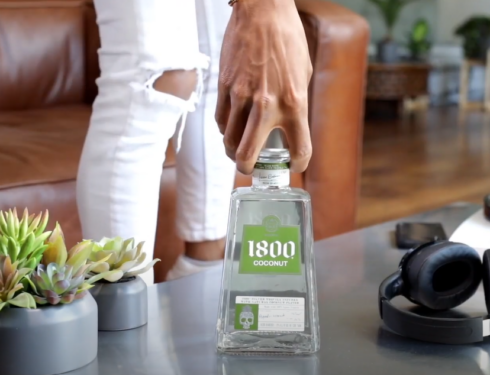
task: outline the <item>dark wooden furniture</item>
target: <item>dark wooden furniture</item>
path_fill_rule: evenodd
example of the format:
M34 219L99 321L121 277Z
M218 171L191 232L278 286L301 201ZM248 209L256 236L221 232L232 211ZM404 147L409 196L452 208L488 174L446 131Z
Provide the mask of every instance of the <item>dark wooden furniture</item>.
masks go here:
M371 117L395 117L399 115L406 100L409 99L425 102L425 98L428 94L428 78L430 70L430 65L423 63L405 63L386 64L374 62L369 64L367 76L366 98L367 102L366 109L366 116ZM413 102L408 105L413 106Z

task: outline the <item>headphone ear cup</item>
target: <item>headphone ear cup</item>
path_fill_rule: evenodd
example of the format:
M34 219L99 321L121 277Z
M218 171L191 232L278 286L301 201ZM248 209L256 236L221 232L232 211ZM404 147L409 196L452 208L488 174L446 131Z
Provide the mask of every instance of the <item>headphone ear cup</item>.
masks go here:
M490 312L490 250L486 250L483 255L483 268L482 277L484 289L485 300L487 311L488 312Z
M476 250L464 244L442 241L431 245L419 251L407 260L405 267L402 271L406 283L405 296L413 302L434 310L445 310L458 306L470 298L476 291L482 279L482 263Z

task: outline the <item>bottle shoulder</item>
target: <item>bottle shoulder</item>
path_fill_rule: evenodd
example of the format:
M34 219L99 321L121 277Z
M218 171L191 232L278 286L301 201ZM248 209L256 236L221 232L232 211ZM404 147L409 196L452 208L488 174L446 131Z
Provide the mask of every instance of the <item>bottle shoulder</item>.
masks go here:
M271 189L259 189L251 187L240 187L233 190L232 195L232 199L237 200L271 200L269 199L278 200L276 199L283 200L303 200L303 201L311 199L310 194L306 191L300 188Z

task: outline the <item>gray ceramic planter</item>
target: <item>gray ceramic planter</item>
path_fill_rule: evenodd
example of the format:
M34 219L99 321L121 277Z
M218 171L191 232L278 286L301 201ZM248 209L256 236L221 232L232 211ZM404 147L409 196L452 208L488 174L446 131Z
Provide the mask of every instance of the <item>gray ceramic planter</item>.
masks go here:
M81 368L91 363L97 356L98 339L97 322L97 305L91 295L89 294L83 298L67 305L47 306L36 309L6 308L0 312L0 359L2 375L51 375L64 373Z
M143 326L148 323L148 312L147 289L146 283L139 277L114 283L105 282L101 283L96 283L94 287L89 290L95 299L98 305L98 323L99 331L116 331L127 330Z
M398 44L392 41L382 41L377 44L377 57L378 61L385 63L395 63L399 61Z

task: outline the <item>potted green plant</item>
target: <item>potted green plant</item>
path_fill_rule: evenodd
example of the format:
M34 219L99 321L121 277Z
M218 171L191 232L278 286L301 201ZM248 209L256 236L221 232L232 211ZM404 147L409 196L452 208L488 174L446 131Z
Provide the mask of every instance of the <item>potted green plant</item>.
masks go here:
M18 261L19 268L26 268L33 270L39 263L47 246L45 242L52 232L45 230L49 220L49 212L41 213L37 215L29 215L28 210L24 210L22 218L19 220L16 208L7 212L0 211L0 254L8 255L14 263Z
M431 46L431 42L428 40L430 28L428 23L426 19L421 18L416 21L408 35L407 40L407 47L410 53L410 59L417 62L426 60L427 56Z
M93 361L97 355L97 303L87 291L95 281L105 276L104 272L88 279L89 272L101 263L88 261L93 245L89 240L79 243L67 251L61 229L57 223L53 232L45 231L48 220L48 213L37 217L29 216L26 209L20 221L15 210L8 212L0 212L0 284L0 363L2 363L1 375L17 375L21 374L46 375L65 373L85 366Z
M484 16L472 16L455 29L455 35L461 37L463 40L463 44L464 56L468 59L482 60L486 61L487 57L487 53L490 47L490 17Z
M387 30L385 37L377 43L377 59L382 62L387 63L392 63L398 61L399 57L398 49L398 45L394 40L393 35L393 31L402 11L405 7L405 6L417 0L367 0L374 5L375 5L382 17Z
M147 324L148 316L147 285L138 275L148 271L160 259L155 259L142 268L136 269L146 261L146 254L142 251L144 243L140 242L136 247L133 238L124 240L120 237L104 238L100 241L94 243L90 260L101 263L91 270L93 276L101 273L106 275L90 290L98 305L99 323L99 331L118 331L136 328Z

